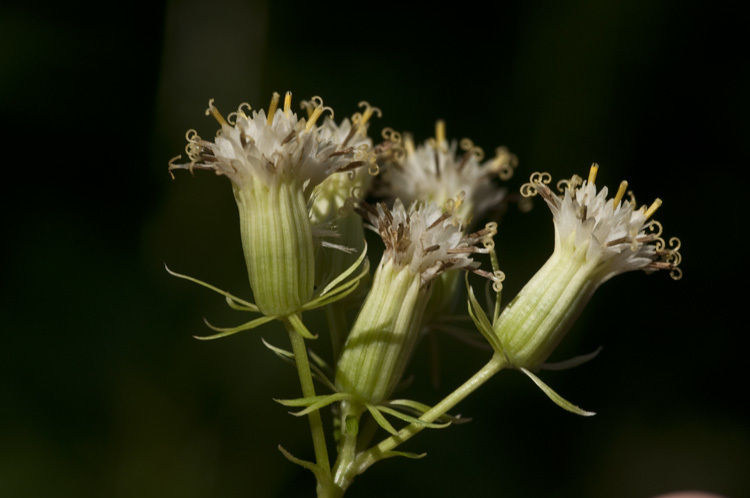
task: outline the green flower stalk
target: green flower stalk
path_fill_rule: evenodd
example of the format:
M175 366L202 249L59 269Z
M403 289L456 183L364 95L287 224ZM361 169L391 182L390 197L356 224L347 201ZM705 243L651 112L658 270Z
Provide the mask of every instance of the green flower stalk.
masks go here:
M648 207L637 208L634 198L623 200L627 189L627 182L622 182L614 198L609 200L606 186L597 192L595 182L598 166L594 164L586 181L577 176L559 183L562 194L557 196L547 185L551 180L549 174L535 173L522 189L522 194L526 196L540 195L552 211L555 229L555 248L551 257L504 310L493 326L502 352L514 367L534 370L545 361L563 338L599 286L614 276L628 271L641 270L648 272L667 269L675 279L681 278L679 246L679 239L671 238L669 250L661 236L662 226L651 217L662 202L658 199Z
M248 114L249 105L243 104L225 120L210 100L206 113L214 116L221 126L213 142L204 140L193 130L188 131L186 151L190 160L188 164L176 164L173 158L169 169L210 170L230 178L239 213L242 243L252 290L257 308L266 316L286 316L296 313L313 298L315 282L315 229L310 219L308 208L314 189L331 174L356 168L365 164L358 156L363 153L340 140L340 135L330 133L329 128L315 125L324 111L332 111L317 97L312 99L310 117L299 119L291 110L291 94L287 92L282 109L278 108L280 94L274 93L267 114L262 110Z
M487 237L487 230L464 236L462 226L452 213L446 213L435 204L421 205L414 203L407 209L398 198L391 211L383 202L365 213L387 246L373 279L372 287L346 341L336 372L336 384L340 391L351 395L355 401L375 405L387 400L400 380L417 339L425 307L430 297L433 281L447 270L466 269L490 278L495 276L478 269L479 264L471 259L470 254L487 251L476 245Z

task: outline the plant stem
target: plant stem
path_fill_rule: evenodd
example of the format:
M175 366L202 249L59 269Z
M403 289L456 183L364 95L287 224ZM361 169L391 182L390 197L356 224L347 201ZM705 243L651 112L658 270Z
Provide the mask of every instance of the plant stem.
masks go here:
M359 454L354 461L346 467L345 472L337 472L334 478L337 486L344 490L349 486L356 475L361 474L374 463L385 457L387 453L406 441L421 431L426 426L416 423L412 423L404 428L395 435L388 437L375 446ZM429 423L433 422L450 410L507 365L506 359L496 353L487 364L457 389L421 416L418 420Z
M358 440L360 434L359 425L361 416L365 409L361 404L354 401L346 401L341 402L341 439L338 456L334 468L334 487L337 494L331 496L343 496L345 489L339 486L337 482L339 476L343 477L353 472L352 467L356 460L356 451Z
M292 327L288 320L284 320L291 342L301 387L304 397L313 397L316 395L311 372L304 338ZM312 412L308 415L315 454L317 464L326 475L330 477L330 465L323 426L320 412L317 410Z

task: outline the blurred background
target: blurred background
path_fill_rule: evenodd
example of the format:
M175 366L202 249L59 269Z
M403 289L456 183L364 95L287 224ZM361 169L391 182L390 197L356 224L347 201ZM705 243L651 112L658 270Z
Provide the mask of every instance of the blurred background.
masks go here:
M657 215L668 235L682 238L684 279L675 283L665 274L627 274L604 284L554 358L562 359L604 347L596 360L570 371L545 373L542 377L562 395L598 415L584 419L560 410L520 374L505 371L457 408L473 422L413 438L403 449L429 454L419 461L393 459L378 464L354 482L350 496L648 497L671 490L698 489L735 497L750 496L750 410L746 407L747 261L744 255L749 69L742 17L720 2L631 0L501 1L487 7L471 1L419 7L410 4L241 0L176 0L164 2L99 4L26 2L0 7L0 118L7 142L3 161L0 383L0 497L268 497L313 496L313 475L287 462L277 450L278 443L303 459L312 454L306 420L291 417L271 399L299 396L295 372L264 348L259 337L288 348L285 334L278 325L212 342L197 342L191 335L206 333L202 317L222 326L245 320L209 291L166 275L164 264L246 297L249 292L239 241L236 209L227 180L208 173L169 178L167 162L183 151L187 128L211 137L217 125L203 114L210 97L225 114L244 101L265 108L273 91L293 91L296 102L320 94L341 120L366 99L384 112L370 129L376 138L383 126L412 131L419 142L432 135L436 118L446 119L449 138L469 137L488 152L506 144L521 160L510 186L515 192L534 170L550 171L555 179L586 173L593 160L602 165L597 183L613 187L626 178L640 201L665 200ZM539 203L529 214L511 208L502 220L497 241L509 300L551 253L553 228L548 210ZM433 404L484 364L489 354L440 337L440 387L429 382L430 353L422 347L413 360L411 397Z

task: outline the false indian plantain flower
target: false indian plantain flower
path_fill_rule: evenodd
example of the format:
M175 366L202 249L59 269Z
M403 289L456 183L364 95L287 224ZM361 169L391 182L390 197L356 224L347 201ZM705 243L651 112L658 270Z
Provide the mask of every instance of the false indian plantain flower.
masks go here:
M494 176L507 181L517 166L517 158L504 147L497 148L494 158L484 162L484 152L469 139L447 142L444 121L437 121L435 136L416 148L411 135L404 135L399 153L391 155L390 160L385 162L386 167L383 176L385 185L381 193L392 198L399 198L408 204L414 201L427 202L436 202L439 206L458 201L455 207L456 216L466 225L488 211L499 207L506 201L507 189L501 188L493 181ZM462 152L458 151L459 144Z
M384 241L385 251L373 278L372 286L347 339L336 369L336 383L339 390L350 395L358 402L374 404L387 400L400 380L417 338L424 310L429 299L434 280L446 271L465 269L492 279L494 275L479 269L479 263L472 259L472 254L488 252L481 244L487 240L491 230L486 229L467 235L463 231L463 225L455 215L445 211L435 203L422 204L415 202L408 208L397 198L391 210L383 202L374 207L364 204L363 214Z
M599 286L611 278L625 272L637 270L648 272L667 270L675 280L681 277L679 239L672 237L669 242L669 249L661 237L662 226L651 217L663 201L657 199L649 206L636 207L635 199L623 200L627 190L627 182L622 181L614 198L608 198L608 189L604 187L597 191L595 182L599 165L593 164L587 180L575 176L557 183L562 195L555 194L548 185L552 178L546 173L536 173L531 176L531 181L523 185L521 191L524 196L541 195L553 214L555 233L555 247L551 257L504 310L493 326L502 352L513 366L534 370L545 361L559 343Z
M274 93L268 111L254 111L249 115L250 106L244 103L225 119L210 100L206 115L212 114L221 126L213 142L203 139L193 130L188 130L186 151L190 162L185 164L174 163L180 156L170 161L170 170L181 169L192 171L196 169L211 170L230 179L239 212L242 243L251 286L258 309L267 316L284 316L296 313L313 297L315 280L314 243L314 228L307 208L315 188L331 174L356 168L365 163L357 157L358 151L342 142L340 134L331 133L328 127L317 126L316 122L325 111L333 111L318 97L312 98L310 117L299 119L291 109L291 93L287 92L281 110L278 93Z

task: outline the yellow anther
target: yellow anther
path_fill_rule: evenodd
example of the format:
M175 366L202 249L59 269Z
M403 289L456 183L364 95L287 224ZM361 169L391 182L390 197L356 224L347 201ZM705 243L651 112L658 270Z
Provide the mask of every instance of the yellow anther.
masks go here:
M308 131L312 128L319 117L322 113L323 112L323 108L319 106L318 106L316 107L315 107L310 116L305 128L307 132Z
M436 123L436 132L435 130L436 138L436 143L439 145L446 141L445 124L444 120L438 120Z
M267 120L267 125L272 125L274 115L278 106L278 103L280 98L280 94L276 92L273 92L270 104L269 104Z
M290 112L292 95L291 91L287 91L285 95L283 110L284 110L284 114L288 117Z
M628 186L628 181L623 180L620 185L616 194L613 200L613 210L615 210L621 201L625 194Z
M211 114L222 126L227 125L225 126L230 126L229 124L220 113L213 103L214 99L213 98L209 100L209 106L205 113L207 115Z
M359 123L362 127L366 124L371 117L373 113L377 113L378 117L382 117L382 112L379 108L371 106L368 102L364 101L359 103L359 107L366 107L360 119Z
M237 113L239 115L246 119L247 119L247 114L242 110L246 107L249 112L252 108L247 102L243 102L238 108Z
M661 206L662 202L662 200L658 198L654 200L654 201L645 213L645 219L647 219L651 217L657 209Z
M591 166L588 179L588 184L594 184L595 182L599 167L598 163L593 163Z
M307 132L312 128L317 120L323 112L327 110L331 113L331 118L333 118L333 110L329 107L323 105L323 100L318 96L316 96L311 99L311 102L307 104L308 110L309 111L311 106L315 106L309 116L305 129Z

